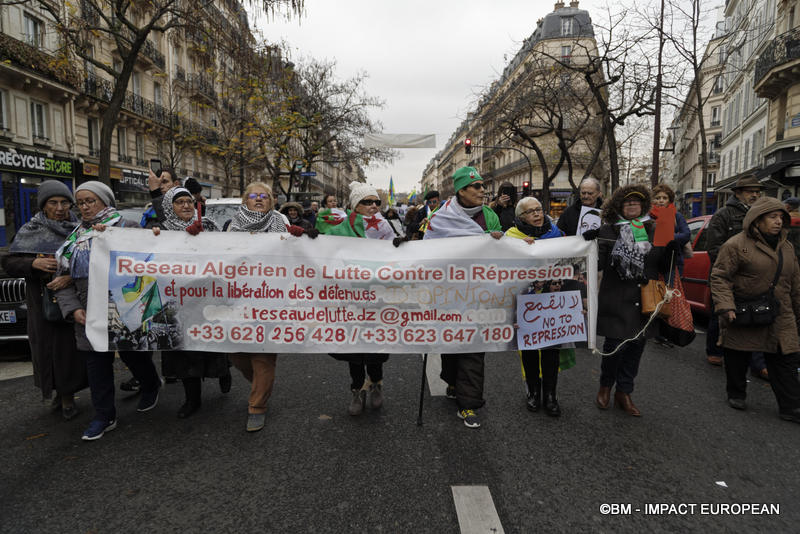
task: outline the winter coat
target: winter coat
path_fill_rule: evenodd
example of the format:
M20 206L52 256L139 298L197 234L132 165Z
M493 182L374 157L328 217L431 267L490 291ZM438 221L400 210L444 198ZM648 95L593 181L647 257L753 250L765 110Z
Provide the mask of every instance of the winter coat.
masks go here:
M44 319L42 308L42 300L45 285L51 280L52 275L34 269L32 265L37 256L33 254L14 254L3 258L3 267L10 276L24 277L26 282L27 328L28 340L30 345L34 374L34 383L42 392L43 398L50 398L54 390L61 394L72 394L88 386L85 359L77 352L76 339L72 324L66 321L52 322Z
M498 217L503 232L514 226L515 214L515 209L517 202L517 196L516 189L511 182L506 181L501 184L498 191L510 190L510 199L507 205L503 206L498 203L496 198L490 203L490 207L494 210Z
M574 203L566 208L559 218L557 224L558 227L563 231L565 236L572 236L577 235L578 223L583 205L581 203L579 199ZM596 208L600 209L602 205L602 199L598 199L595 204Z
M769 326L747 326L725 325L721 319L721 337L723 347L735 350L790 354L800 351L800 341L798 337L798 321L800 317L800 268L795 258L795 252L787 237L790 219L781 202L773 198L763 198L756 202L747 213L743 221L744 229L722 245L712 270L710 282L715 311L720 314L734 309L734 295L744 298L754 297L767 292L777 270L778 250L782 250L783 260L781 272L774 294L780 304L778 318ZM756 227L756 221L761 215L775 210L785 211L784 224L776 250L769 246Z
M706 246L712 266L717 257L720 248L728 239L742 231L744 219L749 207L733 195L726 203L724 207L718 210L714 215L709 223L708 228L704 231L707 238Z

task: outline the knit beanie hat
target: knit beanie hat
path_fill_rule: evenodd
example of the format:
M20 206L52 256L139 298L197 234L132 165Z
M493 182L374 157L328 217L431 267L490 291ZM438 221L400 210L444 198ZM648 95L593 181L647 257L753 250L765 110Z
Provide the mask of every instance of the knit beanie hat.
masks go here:
M72 193L69 189L63 182L55 180L46 180L39 185L37 195L37 201L39 209L42 209L49 198L56 196L61 196L66 198L73 203L75 202Z
M192 193L187 188L183 187L174 187L172 189L173 193L171 201L174 203L178 198L186 196L186 197L193 198Z
M108 207L115 207L115 201L114 194L110 187L99 181L94 180L83 183L74 191L77 192L83 190L87 190L97 195L102 202Z
M453 173L454 187L455 193L474 182L483 180L476 169L473 167L462 167Z
M374 187L364 183L355 181L350 184L349 206L353 210L357 204L363 199L368 196L375 196L376 198L380 198L377 191Z

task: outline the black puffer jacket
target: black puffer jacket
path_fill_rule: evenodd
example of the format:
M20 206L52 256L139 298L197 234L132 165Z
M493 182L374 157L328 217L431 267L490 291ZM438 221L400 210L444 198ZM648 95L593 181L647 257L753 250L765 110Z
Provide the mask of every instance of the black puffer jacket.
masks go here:
M742 231L744 218L748 211L749 207L734 196L726 202L725 206L716 212L709 223L708 227L705 231L707 235L707 249L712 267L718 255L720 247L729 239Z

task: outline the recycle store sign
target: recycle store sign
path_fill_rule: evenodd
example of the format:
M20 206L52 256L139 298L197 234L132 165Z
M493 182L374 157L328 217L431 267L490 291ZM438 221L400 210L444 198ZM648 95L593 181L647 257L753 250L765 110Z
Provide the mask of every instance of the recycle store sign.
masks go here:
M39 153L20 150L16 150L16 153L7 148L0 148L0 170L3 170L35 175L59 178L72 178L74 168L72 159L57 157L49 157Z

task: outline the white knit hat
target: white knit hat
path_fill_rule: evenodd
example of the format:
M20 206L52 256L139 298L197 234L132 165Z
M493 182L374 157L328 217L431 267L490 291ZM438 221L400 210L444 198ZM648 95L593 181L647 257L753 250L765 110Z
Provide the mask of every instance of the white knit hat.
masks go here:
M352 210L359 202L366 197L371 196L375 196L376 198L380 198L376 189L372 186L362 182L353 181L350 185L349 205Z

